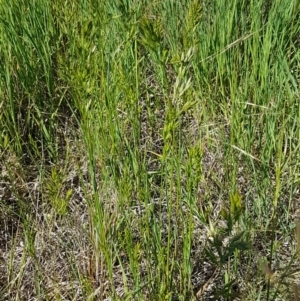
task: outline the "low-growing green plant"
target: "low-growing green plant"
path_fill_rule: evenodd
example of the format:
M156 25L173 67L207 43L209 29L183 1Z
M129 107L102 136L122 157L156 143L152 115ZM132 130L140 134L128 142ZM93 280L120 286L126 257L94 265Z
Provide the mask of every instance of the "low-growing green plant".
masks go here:
M46 190L49 195L49 199L52 207L55 213L59 216L64 216L67 212L68 206L73 193L73 191L70 187L65 193L63 190L64 179L65 175L60 171L58 171L55 166L51 171L51 174L45 185Z

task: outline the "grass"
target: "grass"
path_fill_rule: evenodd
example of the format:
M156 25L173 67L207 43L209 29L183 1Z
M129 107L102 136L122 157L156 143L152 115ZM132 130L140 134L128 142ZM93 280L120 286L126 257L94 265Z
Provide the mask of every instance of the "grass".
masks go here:
M1 168L0 185L0 300L299 300L299 233L300 125L299 82L300 76L299 3L293 0L257 1L203 1L191 0L177 1L127 0L109 1L13 0L2 2L0 10L0 164Z

